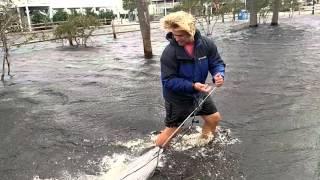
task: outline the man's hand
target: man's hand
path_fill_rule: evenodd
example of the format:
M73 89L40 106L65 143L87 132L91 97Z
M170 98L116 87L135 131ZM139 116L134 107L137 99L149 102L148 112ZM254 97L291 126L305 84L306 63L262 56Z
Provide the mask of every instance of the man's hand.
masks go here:
M223 85L224 81L224 80L221 74L219 73L215 75L214 78L214 82L217 88L218 87L219 87Z
M212 87L207 84L204 84L197 82L193 84L193 88L198 91L200 92L209 93L211 91Z

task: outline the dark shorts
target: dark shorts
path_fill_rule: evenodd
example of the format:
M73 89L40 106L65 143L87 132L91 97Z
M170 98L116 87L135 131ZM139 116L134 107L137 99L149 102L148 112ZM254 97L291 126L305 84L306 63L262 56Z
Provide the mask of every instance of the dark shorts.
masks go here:
M178 127L194 110L198 105L198 104L194 102L177 104L178 103L173 103L165 101L166 116L165 121L165 126L168 127ZM209 115L213 114L217 112L217 109L214 103L211 98L207 98L207 100L206 100L195 114L196 116L201 115Z

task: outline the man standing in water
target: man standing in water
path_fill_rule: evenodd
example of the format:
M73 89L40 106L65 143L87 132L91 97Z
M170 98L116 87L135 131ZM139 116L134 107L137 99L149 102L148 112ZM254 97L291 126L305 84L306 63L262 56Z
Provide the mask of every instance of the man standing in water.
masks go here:
M163 94L165 101L166 116L165 119L165 128L157 138L156 143L157 146L164 147L167 140L177 128L198 105L199 97L210 92L212 87L205 83L209 71L212 76L213 83L218 87L222 86L224 82L225 65L218 52L214 42L206 37L201 36L200 32L195 28L195 19L192 15L182 11L166 15L161 21L163 27L168 33L166 37L170 43L164 50L161 57L161 78L163 89ZM214 133L221 117L211 98L207 98L199 110L195 115L200 115L204 121L200 138L206 139Z

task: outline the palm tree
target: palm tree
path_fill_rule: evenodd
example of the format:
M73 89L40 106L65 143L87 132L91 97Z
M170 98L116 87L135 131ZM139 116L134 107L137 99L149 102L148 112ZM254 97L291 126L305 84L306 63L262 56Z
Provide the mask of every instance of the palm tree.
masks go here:
M152 53L151 39L150 34L150 19L148 9L148 5L147 0L136 0L137 8L138 12L138 16L140 27L141 32L143 40L144 51L144 55L146 59L152 58L153 54Z
M271 26L277 26L278 24L279 9L280 7L280 0L273 0L273 14L271 24Z
M252 27L256 27L258 26L257 19L258 19L257 16L257 3L256 1L258 0L249 0L249 5L250 3L249 7L250 15L250 21L249 26Z

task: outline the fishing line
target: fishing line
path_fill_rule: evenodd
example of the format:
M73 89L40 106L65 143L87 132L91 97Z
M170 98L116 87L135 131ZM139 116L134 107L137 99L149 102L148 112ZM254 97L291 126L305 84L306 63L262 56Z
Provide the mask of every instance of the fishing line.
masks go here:
M173 143L172 144L172 145L176 145L183 137L185 135L190 131L191 131L191 127L192 129L194 122L195 124L195 116L193 116L193 118L191 122L191 125L187 126L189 127L184 130L181 130L181 132L179 138Z
M160 149L159 147L159 149L156 153L158 154L155 156L150 160L143 165L137 169L129 173L125 176L120 179L121 180L125 179L126 178L132 174L136 172L146 166L156 158L158 158L157 161L156 168L158 165L160 154L161 147Z
M217 87L214 87L208 94L199 104L187 117L179 126L169 137L162 146L163 147L165 147L172 138L172 137L176 135L176 134L186 122L187 120L199 110L202 105L211 94L215 91Z
M203 96L199 98L195 97L195 102L197 103L197 107L194 112L193 117L191 121L191 125L179 134L181 134L181 136L175 141L177 142L173 143L173 145L177 144L183 137L183 136L187 134L187 132L191 131L191 127L192 128L194 123L198 123L197 119L196 121L195 118L196 114L197 114L200 109L200 108L202 105L200 99L204 99L205 96Z
M162 147L159 147L159 149L156 153L157 155L155 156L147 162L137 169L129 173L125 176L120 179L121 180L123 180L134 173L146 166L156 158L157 158L157 162L156 167L157 167L159 162L161 149L166 146L166 145L176 134L187 121L187 120L199 110L202 105L211 94L215 91L217 87L214 87L205 97L198 105L186 118L173 133L169 137L165 142ZM195 116L193 116L193 118L191 124L187 130L183 133L181 137L180 136L176 143L186 134L186 132L190 130L193 125L193 124L195 121ZM155 169L153 172L154 173Z

